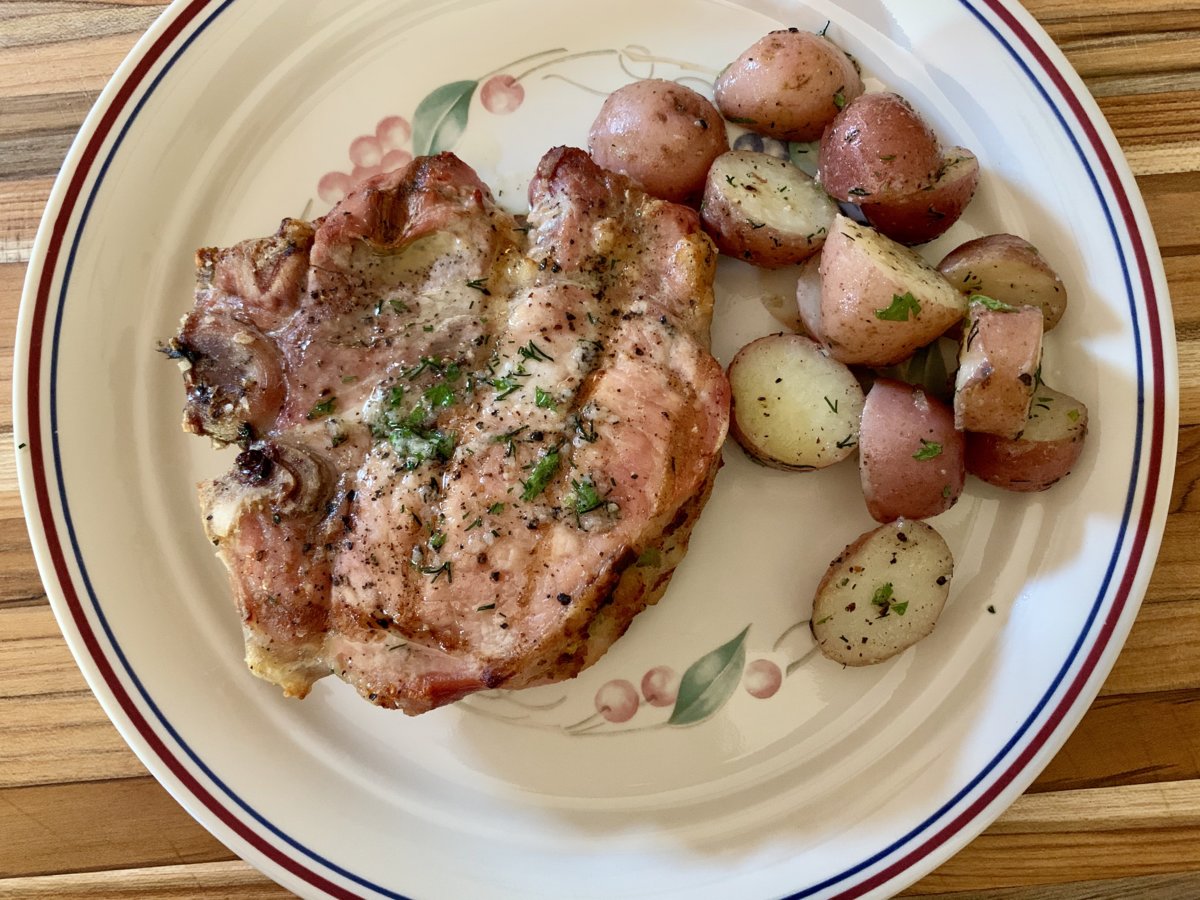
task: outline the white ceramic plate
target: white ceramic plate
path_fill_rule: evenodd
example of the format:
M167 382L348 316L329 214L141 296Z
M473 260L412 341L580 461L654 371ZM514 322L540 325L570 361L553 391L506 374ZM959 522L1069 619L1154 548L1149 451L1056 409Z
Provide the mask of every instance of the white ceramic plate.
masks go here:
M157 778L218 838L279 881L306 895L413 897L737 897L885 895L901 888L962 847L1029 783L1078 721L1119 651L1148 580L1166 512L1176 433L1177 393L1169 301L1145 210L1115 142L1080 82L1032 19L1009 0L849 0L806 4L753 0L615 0L611 3L179 0L151 29L105 91L70 153L40 231L21 312L15 393L21 484L39 563L59 621L85 675L116 725ZM370 706L330 679L297 703L246 673L224 574L202 537L191 484L231 462L179 430L180 379L155 350L190 304L193 248L272 232L281 216L323 213L353 175L426 149L454 146L516 210L537 157L554 143L581 144L604 92L649 73L701 86L753 40L782 23L817 30L830 20L829 34L853 52L873 79L909 96L948 141L976 149L986 174L970 213L927 256L986 231L1015 231L1041 247L1069 285L1071 308L1048 340L1045 379L1089 404L1093 431L1076 473L1045 495L1008 496L973 481L959 506L935 520L958 558L952 596L936 632L909 653L876 668L847 671L812 653L806 626L812 590L830 558L869 526L852 464L804 477L757 468L730 445L714 496L670 591L593 670L562 686L478 697L414 720ZM757 295L791 290L788 279L723 262L714 344L720 359L773 326ZM594 694L611 680L633 683L658 665L709 689L704 703L642 704L625 723L596 715Z

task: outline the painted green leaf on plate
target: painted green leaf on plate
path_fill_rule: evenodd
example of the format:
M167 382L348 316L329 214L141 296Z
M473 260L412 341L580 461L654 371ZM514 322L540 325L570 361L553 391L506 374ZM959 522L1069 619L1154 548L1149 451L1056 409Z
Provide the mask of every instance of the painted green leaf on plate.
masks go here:
M690 666L682 677L676 701L668 725L689 725L706 719L722 707L735 690L741 679L745 661L745 639L750 626L733 639L702 657Z
M465 80L445 84L430 92L418 105L413 115L413 145L414 155L429 155L452 149L462 135L467 125L470 103L479 82L473 80Z

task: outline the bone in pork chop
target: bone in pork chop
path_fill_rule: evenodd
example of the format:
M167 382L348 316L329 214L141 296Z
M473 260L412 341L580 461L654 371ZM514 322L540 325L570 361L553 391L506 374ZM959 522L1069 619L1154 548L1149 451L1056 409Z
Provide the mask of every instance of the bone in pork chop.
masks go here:
M207 534L231 573L251 671L300 697L323 675L337 674L375 704L417 714L491 687L519 688L571 678L599 658L646 606L661 597L711 489L728 420L729 385L708 348L715 253L693 210L647 197L623 177L598 169L582 151L559 147L543 157L531 186L527 225L498 208L475 172L451 154L418 159L401 172L372 179L314 223L286 219L275 236L198 252L198 299L169 348L183 363L186 392L184 429L243 447L230 473L199 488Z

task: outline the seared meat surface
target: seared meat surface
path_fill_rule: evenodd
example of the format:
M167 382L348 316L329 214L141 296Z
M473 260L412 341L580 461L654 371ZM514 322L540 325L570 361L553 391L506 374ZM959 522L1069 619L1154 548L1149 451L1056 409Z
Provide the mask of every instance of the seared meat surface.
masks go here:
M500 210L474 172L451 154L416 159L406 170L369 181L316 223L286 219L274 236L198 253L198 299L171 348L183 361L186 391L184 429L242 447L229 474L199 487L207 533L228 568L244 626L249 668L295 696L304 696L317 678L336 673L374 703L417 714L491 687L517 688L566 679L597 660L643 608L661 596L711 488L728 422L729 386L707 348L715 254L692 210L650 198L574 149L558 148L545 155L531 184L527 224Z

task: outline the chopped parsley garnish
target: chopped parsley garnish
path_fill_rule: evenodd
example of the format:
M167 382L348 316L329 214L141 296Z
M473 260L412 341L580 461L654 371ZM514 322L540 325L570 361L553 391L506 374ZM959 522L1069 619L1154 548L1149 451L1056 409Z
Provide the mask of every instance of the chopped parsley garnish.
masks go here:
M734 176L730 175L725 176L727 182L730 187L737 187L736 182Z
M939 456L944 451L941 443L935 442L922 438L921 441L921 447L912 455L914 459L921 461L931 460Z
M840 91L833 94L833 100L834 104L839 110L844 108L846 104L846 100L844 94Z
M572 489L571 502L576 514L580 515L591 511L603 505L604 501L597 491L591 477L586 477L582 481L572 479Z
M321 419L329 416L336 410L336 396L331 395L315 404L305 417L310 421Z
M439 550L445 544L447 537L444 532L436 532L431 535L429 542L430 547L435 550Z
M535 387L535 405L539 408L552 410L556 409L557 405L552 394L545 391L540 387Z
M497 390L496 399L498 400L506 398L520 388L520 384L511 376L504 376L491 379L490 384Z
M358 377L353 375L346 375L342 377L341 382L344 384L351 384L355 383L358 379Z
M543 492L560 467L560 457L557 450L552 450L541 457L534 465L527 480L522 482L523 488L521 499L527 502L534 499Z
M393 385L389 390L384 402L387 409L397 409L402 405L405 392L403 386L399 385Z
M527 344L518 349L518 354L525 359L536 361L553 361L553 358L536 345L532 339Z
M432 410L452 406L456 401L456 396L452 387L444 382L439 382L425 391L422 396L422 401Z
M506 445L506 457L512 457L515 451L515 440L521 433L527 429L527 426L520 426L500 434L494 435L491 439L491 443L502 443Z
M1004 302L982 294L971 294L968 299L968 303L978 303L990 310L996 311L1007 312L1015 311L1015 307Z
M838 411L839 401L835 400L831 402L827 396L823 397L824 401L831 410L835 415Z
M1080 417L1080 411L1077 409L1069 409L1066 414L1069 419L1073 422L1077 422Z
M482 518L477 516L463 531L470 531L482 525Z
M581 439L589 443L595 442L598 437L594 422L590 420L585 420L577 415L573 417L573 422L576 435Z
M496 603L492 603L484 604L477 607L475 611L483 611L492 610L496 608Z
M872 596L871 603L880 609L879 618L886 617L894 606L899 605L892 602L893 592L893 584L889 582L881 585L875 590ZM903 606L907 609L907 602Z
M952 495L952 488L950 484L945 484L942 490L942 498L949 499Z
M398 314L410 312L410 309L406 303L400 300L394 298L388 301L392 311Z
M471 280L466 282L467 287L479 291L485 295L490 296L490 291L486 286L487 282L487 278L481 278L479 279Z
M403 423L388 428L384 434L388 439L402 467L407 470L412 470L428 459L434 458L444 461L449 460L453 455L458 439L457 433L438 429L426 429Z
M435 330L432 324L423 326L423 331L427 333L431 333Z
M498 502L491 505L488 509L488 513L491 515L497 515L501 513L505 510L506 506L505 502Z
M857 442L852 434L848 434L847 436L836 443L837 448L843 449L857 445Z
M912 293L894 294L892 303L885 309L877 309L874 314L877 319L891 321L903 322L908 320L911 312L913 318L919 317L921 306Z
M424 574L433 576L431 581L435 583L444 572L448 582L452 583L453 579L452 570L452 563L449 561L445 561L437 566L419 566L419 571Z
M906 613L908 606L908 601L903 601L905 602L892 603L890 607L890 611L902 616Z

